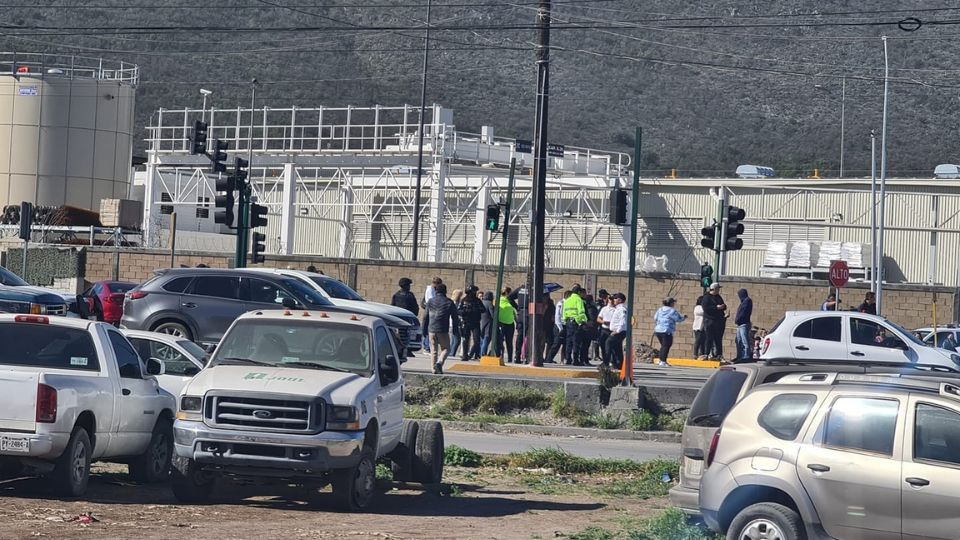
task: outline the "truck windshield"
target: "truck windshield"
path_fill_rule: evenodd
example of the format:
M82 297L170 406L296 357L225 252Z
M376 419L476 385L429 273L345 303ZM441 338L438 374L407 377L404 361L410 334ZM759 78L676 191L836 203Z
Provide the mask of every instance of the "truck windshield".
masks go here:
M55 369L62 369L96 371L100 369L98 358L93 342L88 332L82 329L61 327L45 324L12 322L0 324L0 341L3 345L0 349L0 365L11 365Z
M367 328L348 324L328 323L319 324L316 320L291 320L266 320L246 319L237 322L225 336L215 352L211 365L238 363L254 361L260 364L284 367L327 369L334 371L347 371L363 375L371 374L371 342Z

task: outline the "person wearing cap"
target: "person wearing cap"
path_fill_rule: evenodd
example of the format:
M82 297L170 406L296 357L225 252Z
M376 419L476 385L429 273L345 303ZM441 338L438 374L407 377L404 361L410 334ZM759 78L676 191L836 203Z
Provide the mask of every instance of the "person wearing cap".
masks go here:
M722 343L727 314L727 307L723 299L720 295L721 284L717 283L712 283L709 288L708 293L703 299L702 304L704 315L704 330L706 337L708 350L712 350L714 359L722 360L723 356Z
M420 309L415 296L411 291L412 279L404 277L398 281L399 289L392 297L391 305L397 307L405 309L409 311L417 317Z
M593 349L593 358L598 360L603 361L602 343L606 338L605 330L599 314L608 305L609 295L607 289L600 289L597 294L596 307L596 316L590 321L596 325L592 343Z
M670 349L673 343L673 335L676 330L676 324L686 319L686 316L680 314L675 308L676 300L672 297L668 297L663 300L663 305L655 312L654 317L655 325L654 332L660 344L659 366L667 366L667 360Z
M612 296L606 295L606 304L599 312L597 321L600 325L599 332L600 353L601 363L605 365L609 365L610 359L607 347L607 341L610 335L610 326L615 309L614 301Z
M626 299L622 293L615 293L612 297L614 304L614 310L610 324L610 330L611 334L607 340L607 352L611 367L615 368L620 368L623 364L624 354L623 345L626 335L628 320L627 312L624 303Z

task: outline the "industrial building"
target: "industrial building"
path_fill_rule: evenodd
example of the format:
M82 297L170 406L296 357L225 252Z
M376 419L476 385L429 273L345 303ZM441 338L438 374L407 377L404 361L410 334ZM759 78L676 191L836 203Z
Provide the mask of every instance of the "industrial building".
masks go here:
M225 252L233 243L213 221L213 184L206 157L188 155L189 128L201 117L209 123L209 138L230 141L230 156L251 157L250 175L258 201L270 208L267 252L369 259L409 260L412 252L417 166L419 108L403 107L179 109L157 111L148 127L148 161L141 179L145 190L144 223L146 242L151 247L166 246L171 213L177 212L177 230L216 241ZM717 195L746 210L744 249L725 255L724 274L742 276L822 277L825 270L817 256L818 250L854 246L853 280L871 274L871 179L785 179L763 178L645 178L640 181L638 262L652 269L657 256L668 272L698 272L701 262L714 260L712 251L700 247L701 228L711 225L717 214ZM425 110L424 167L421 183L419 260L496 265L501 238L484 230L485 206L505 198L510 159L517 158L518 170L507 262L525 266L528 259L531 156L515 139L498 137L491 126L470 134L456 129L453 111L436 105ZM610 190L631 185L631 156L620 152L555 146L548 167L546 252L548 268L583 269L624 269L627 262L627 228L609 224ZM892 179L887 182L885 271L886 281L958 285L957 250L960 243L960 181L949 179ZM812 252L806 268L790 265L789 254L781 266L767 251L775 246L788 251L795 245Z

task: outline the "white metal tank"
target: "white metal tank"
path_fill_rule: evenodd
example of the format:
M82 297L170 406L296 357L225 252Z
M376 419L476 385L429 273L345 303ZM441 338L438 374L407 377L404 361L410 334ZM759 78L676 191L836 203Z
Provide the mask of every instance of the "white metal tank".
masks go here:
M130 184L135 92L140 72L135 64L109 62L95 58L22 53L0 53L0 207L27 201L46 206L69 205L98 211L101 198L126 198Z

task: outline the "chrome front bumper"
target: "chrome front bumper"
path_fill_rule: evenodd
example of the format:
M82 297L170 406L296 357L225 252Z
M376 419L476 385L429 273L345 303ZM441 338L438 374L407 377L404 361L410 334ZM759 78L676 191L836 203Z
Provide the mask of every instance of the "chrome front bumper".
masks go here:
M329 431L311 435L290 434L218 429L210 428L202 422L177 420L173 428L176 456L193 460L205 469L241 472L248 468L255 477L259 474L253 470L267 470L286 475L310 474L332 470L352 467L359 462L365 435L364 431L350 432L339 432Z

